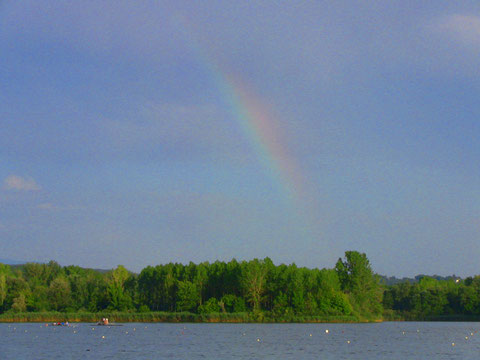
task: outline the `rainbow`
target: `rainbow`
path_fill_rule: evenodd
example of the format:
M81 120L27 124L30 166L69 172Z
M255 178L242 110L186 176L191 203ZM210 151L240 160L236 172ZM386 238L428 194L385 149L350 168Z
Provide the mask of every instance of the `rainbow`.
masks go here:
M277 183L289 199L296 200L303 196L304 181L299 167L287 150L278 121L271 110L242 78L225 69L212 54L216 53L207 47L208 42L201 41L193 35L200 32L191 30L190 22L184 17L176 17L174 20L188 40L189 45L193 48L203 65L208 70L224 100L230 108L236 120L242 129L245 136L261 162L271 175L273 180Z
M237 76L224 65L223 67L219 57L211 56L219 52L208 47L209 41L199 41L198 37L201 31L189 31L190 27L185 17L178 17L173 21L180 21L179 25L189 45L194 51L199 61L208 72L218 89L222 100L226 103L243 132L246 139L267 172L287 202L289 208L288 215L293 223L296 223L301 235L309 246L307 252L318 252L318 240L322 238L323 231L321 225L323 220L318 218L318 210L315 192L309 181L304 177L299 164L289 152L285 141L286 137L282 132L281 123L273 110L253 89L244 78ZM332 254L332 246L326 247L321 246L322 252Z
M272 175L272 179L277 183L294 211L290 213L298 224L303 237L312 241L317 238L316 225L318 221L315 217L315 209L308 194L306 185L299 166L289 154L286 145L282 142L283 138L277 119L273 116L273 112L240 78L235 78L232 74L225 71L215 71L215 78L222 94L231 106L236 119L240 124L245 134L261 161Z
M223 95L230 105L235 118L240 125L246 137L255 151L260 160L273 176L281 185L288 197L299 197L303 188L301 176L297 165L289 154L285 145L282 141L284 138L281 133L278 123L269 108L241 78L235 77L232 73L222 72L216 72L216 76L217 84Z

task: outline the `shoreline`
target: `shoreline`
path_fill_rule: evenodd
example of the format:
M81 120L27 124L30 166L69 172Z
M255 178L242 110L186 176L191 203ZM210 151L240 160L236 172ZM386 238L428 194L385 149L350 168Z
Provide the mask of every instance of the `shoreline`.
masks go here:
M71 322L98 322L101 318L105 317L109 318L111 322L120 323L138 322L141 323L358 323L381 322L385 320L381 319L361 319L355 316L296 316L281 318L276 318L250 313L215 313L211 314L175 313L158 312L142 313L120 313L112 312L90 313L64 313L56 312L30 313L5 313L0 315L0 323L20 323L25 322L37 323L62 322L66 321Z
M356 316L294 316L278 318L271 317L264 313L259 314L249 313L224 313L198 314L183 312L170 313L166 312L131 313L114 312L82 313L44 312L39 313L33 312L28 312L24 313L5 313L0 315L0 323L44 323L63 322L67 321L71 323L97 323L101 318L106 317L111 321L117 323L236 323L268 323L272 324L291 323L359 323L402 322L480 322L480 316L453 315L428 317L429 318L395 317L390 316L379 318L363 318Z

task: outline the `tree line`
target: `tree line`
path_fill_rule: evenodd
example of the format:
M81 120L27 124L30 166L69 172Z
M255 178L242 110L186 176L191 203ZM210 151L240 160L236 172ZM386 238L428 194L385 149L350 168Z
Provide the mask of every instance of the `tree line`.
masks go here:
M48 264L30 263L19 266L0 265L0 313L41 312L49 311L70 312L92 312L113 311L139 313L148 312L188 312L196 314L229 313L250 313L260 317L266 314L271 318L287 318L295 316L353 316L366 319L381 319L384 314L401 316L407 318L425 318L429 316L455 314L480 315L480 277L470 278L463 281L441 281L424 276L418 283L382 284L380 277L375 274L366 255L355 251L347 251L332 269L312 269L290 265L276 265L268 258L240 262L234 259L228 262L178 264L174 263L146 267L138 274L130 272L121 265L110 271L101 271L74 266L61 266L52 260Z

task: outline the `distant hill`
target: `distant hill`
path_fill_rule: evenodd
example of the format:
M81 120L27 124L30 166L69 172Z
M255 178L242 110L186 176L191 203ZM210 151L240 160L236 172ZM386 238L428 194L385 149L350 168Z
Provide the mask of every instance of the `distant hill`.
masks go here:
M9 265L18 265L26 263L26 261L15 260L11 259L0 258L0 263L1 263Z
M422 278L426 276L433 278L440 281L447 280L456 280L461 278L455 275L446 276L434 275L429 275L419 274L412 278L405 277L401 278L398 278L394 276L387 276L378 274L381 283L387 285L394 285L400 283L408 282L413 284L418 282ZM24 261L16 260L12 259L0 258L0 263L14 266L16 268L21 268L21 265L31 262L35 262L37 261ZM87 268L84 269L90 269L102 273L107 273L113 269L109 269ZM37 262L39 263L45 263L43 262Z
M22 268L22 265L24 265L28 263L45 263L47 262L28 261L24 261L16 260L12 259L0 258L0 263L8 265L10 265L14 268ZM85 269L90 269L96 271L100 273L106 273L112 270L110 269L105 269L87 268L85 266Z
M455 275L446 276L434 275L428 275L420 274L412 278L402 277L404 278L396 278L395 276L389 277L383 275L379 275L381 283L388 285L395 285L395 284L407 282L412 283L416 283L420 281L423 277L430 277L440 281L461 279L461 278Z

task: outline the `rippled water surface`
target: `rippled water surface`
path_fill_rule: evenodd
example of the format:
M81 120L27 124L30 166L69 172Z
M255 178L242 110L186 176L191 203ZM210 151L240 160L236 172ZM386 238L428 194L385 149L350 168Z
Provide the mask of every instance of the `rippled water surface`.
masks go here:
M36 323L0 324L0 359L43 359L58 358L83 359L355 359L478 359L480 351L480 323L443 323L387 322L372 324L166 324L150 324L130 323L115 327L101 327L83 323L72 324L68 327L54 327Z

